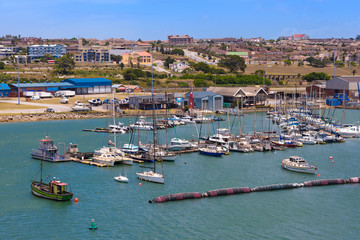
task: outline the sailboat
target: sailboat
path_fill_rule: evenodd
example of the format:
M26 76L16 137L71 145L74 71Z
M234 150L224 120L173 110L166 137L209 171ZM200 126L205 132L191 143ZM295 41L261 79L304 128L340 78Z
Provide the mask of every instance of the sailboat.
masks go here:
M116 147L116 130L114 133L114 143L109 140L111 139L108 139L108 147L102 147L102 148L98 150L94 150L93 161L96 162L107 165L108 166L114 166L114 164L119 163L130 165L134 164L133 163L133 160L131 158L127 157L125 153L120 149ZM113 101L113 116L114 126L115 124L115 104ZM114 89L113 92L113 99L115 98L114 95Z
M127 177L125 176L124 175L124 170L122 167L122 173L118 176L114 177L114 181L115 180L119 182L128 183L129 181Z
M154 161L153 166L154 167L149 167L141 166L144 168L150 169L143 172L140 172L136 173L136 174L140 180L164 184L165 180L163 168L163 163L161 160L162 169L162 173L157 173L156 170L156 163L155 159L156 155L156 136L157 130L156 132L155 105L155 101L153 87L153 65L152 68L152 92L153 112L153 139L153 149L152 153Z
M44 183L42 179L42 159L41 161L41 169L40 182L35 180L31 180L31 187L32 193L36 196L52 200L62 201L66 201L71 200L73 196L72 192L66 189L70 186L66 183L64 183L55 178L51 181L48 183Z

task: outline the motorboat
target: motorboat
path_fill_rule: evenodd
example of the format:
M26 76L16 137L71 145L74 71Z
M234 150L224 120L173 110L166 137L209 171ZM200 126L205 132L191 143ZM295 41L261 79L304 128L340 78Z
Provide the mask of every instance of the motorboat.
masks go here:
M88 111L92 110L83 103L75 103L77 104L73 107L71 107L72 111Z
M153 130L153 126L147 124L144 119L140 119L135 123L130 125L129 127L134 130L144 130L149 131Z
M109 127L112 132L121 133L125 133L129 131L129 127L128 126L124 126L124 123L119 122L118 124L113 124L109 125Z
M174 151L182 151L191 148L191 144L190 141L184 139L176 138L172 138L168 147L169 150Z
M347 137L352 138L350 137L360 138L360 126L352 125L345 125L344 127L336 128L335 131L338 135L339 134L344 137Z
M311 165L304 160L304 158L297 156L289 156L291 157L282 160L281 163L282 163L281 166L286 169L288 170L297 172L314 174L317 168L316 166Z
M242 138L238 141L233 141L229 142L229 150L231 151L247 153L249 152L253 152L254 150L247 140L244 138Z
M181 121L187 124L188 123L195 123L197 122L193 121L192 117L188 116L185 116L181 118Z
M130 154L136 154L139 150L139 146L132 144L124 144L122 148L120 149L124 152Z

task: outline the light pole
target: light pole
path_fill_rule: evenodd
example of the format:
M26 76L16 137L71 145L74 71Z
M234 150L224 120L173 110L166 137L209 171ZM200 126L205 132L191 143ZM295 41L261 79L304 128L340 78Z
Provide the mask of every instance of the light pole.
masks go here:
M18 60L18 87L17 85L18 89L18 105L20 105L20 69L19 58L20 60L19 56L20 55L17 56Z

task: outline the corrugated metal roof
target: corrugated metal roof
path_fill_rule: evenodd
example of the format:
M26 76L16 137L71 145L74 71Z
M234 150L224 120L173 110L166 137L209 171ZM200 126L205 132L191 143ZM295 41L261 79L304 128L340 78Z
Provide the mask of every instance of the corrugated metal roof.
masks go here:
M1 83L0 86L0 90L10 90L9 86L7 84Z
M20 83L20 88L35 87L76 87L72 84L67 82L60 82L58 83L50 82L48 83ZM16 87L18 87L18 84L9 84Z
M340 76L342 77L337 77L347 82L360 82L360 76Z
M70 79L66 79L61 82L68 82L75 85L76 86L81 86L85 85L89 86L102 85L112 85L112 81L105 78L74 78Z
M201 91L199 92L191 92L193 93L193 97L196 98L201 98L218 95L220 94L217 94L211 91Z

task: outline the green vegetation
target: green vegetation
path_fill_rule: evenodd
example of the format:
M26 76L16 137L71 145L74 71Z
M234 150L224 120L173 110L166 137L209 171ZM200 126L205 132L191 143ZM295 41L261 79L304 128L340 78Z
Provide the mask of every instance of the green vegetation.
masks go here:
M222 67L229 69L229 71L235 73L239 70L240 70L243 72L245 71L246 67L246 65L244 59L239 56L235 55L229 55L231 56L227 56L219 62L219 66Z
M195 87L207 87L210 85L203 79L196 79L192 81L194 82L193 83Z
M175 62L175 59L171 58L172 57L167 57L167 58L164 63L164 66L168 68L169 68L169 64L171 64Z
M240 85L238 84L245 85L261 85L263 84L263 80L262 76L248 75L242 75L238 74L234 75L214 75L209 73L207 74L195 74L197 75L189 74L185 74L179 78L181 79L185 79L204 80L211 81L215 83L216 81L216 85ZM271 86L271 82L270 80L265 78L265 84L269 86L270 84ZM194 84L195 86L195 82L194 80ZM199 82L202 83L204 82Z
M115 55L111 54L110 57L111 61L115 61L117 63L121 62L122 58L123 57L119 55Z
M70 74L72 73L74 68L75 68L75 63L69 52L62 57L60 58L55 60L54 72L59 74L62 75Z
M325 67L331 62L330 60L325 58L322 60L316 59L312 57L310 57L304 60L309 63L309 65L314 67L321 68Z
M302 79L310 82L316 80L330 80L330 75L329 77L326 73L322 72L316 73L318 72L313 72L303 76Z
M5 69L5 63L4 62L0 62L0 69Z
M184 88L188 88L189 86L190 85L186 82L177 82L178 86Z
M195 64L194 63L192 67L197 71L201 71L205 73L220 74L224 74L226 73L224 69L212 67L206 63L202 62L199 62Z

